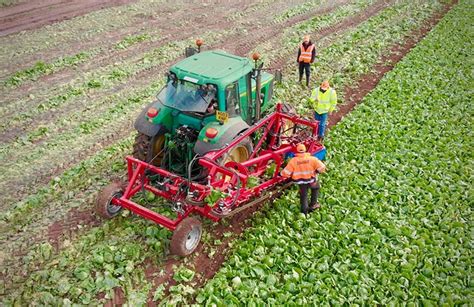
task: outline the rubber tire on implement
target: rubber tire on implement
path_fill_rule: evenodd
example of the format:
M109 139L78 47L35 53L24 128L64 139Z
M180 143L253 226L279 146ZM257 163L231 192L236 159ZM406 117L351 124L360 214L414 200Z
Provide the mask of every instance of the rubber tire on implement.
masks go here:
M111 204L111 200L115 197L120 198L123 194L123 185L118 182L113 182L105 187L99 194L96 201L95 210L97 214L104 218L109 219L114 218L123 208L120 206L116 206Z
M180 223L174 231L170 243L170 252L175 255L182 256L187 256L194 252L199 244L202 234L202 224L197 218L193 217L187 217Z

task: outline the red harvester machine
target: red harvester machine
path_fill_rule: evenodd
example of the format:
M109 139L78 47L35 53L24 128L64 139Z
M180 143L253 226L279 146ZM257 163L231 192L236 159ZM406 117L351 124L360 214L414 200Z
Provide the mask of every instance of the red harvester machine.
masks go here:
M216 221L234 214L277 195L289 185L289 181L279 175L286 157L295 152L295 148L298 143L304 143L309 152L323 160L326 149L317 140L318 121L298 117L294 114L282 112L282 105L277 103L276 110L240 134L229 144L222 149L210 152L201 157L197 157L190 163L196 163L206 170L207 177L198 181L180 176L161 168L129 156L127 157L128 171L128 185L113 183L103 189L97 200L97 210L100 215L109 218L113 217L123 208L152 221L173 231L169 250L174 254L182 256L191 254L199 244L203 227L195 214ZM136 194L145 190L169 201L176 218L173 219L136 203L132 199ZM254 140L253 150L248 160L240 163L227 159L226 155L236 146L249 139ZM217 192L221 197L210 204L210 195Z

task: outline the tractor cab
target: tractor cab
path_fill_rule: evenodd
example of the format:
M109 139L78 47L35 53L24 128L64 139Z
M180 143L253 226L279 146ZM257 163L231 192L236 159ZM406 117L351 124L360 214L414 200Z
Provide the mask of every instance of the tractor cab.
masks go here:
M217 50L196 53L179 62L170 68L165 85L156 97L155 101L145 108L135 122L135 126L139 133L134 146L134 153L136 158L179 174L187 173L190 161L197 155L201 156L211 151L221 149L239 134L260 119L262 112L268 109L272 97L274 76L265 72L261 72L261 67L254 66L252 60ZM249 156L244 154L237 160L244 160ZM246 152L250 152L251 148L247 145Z

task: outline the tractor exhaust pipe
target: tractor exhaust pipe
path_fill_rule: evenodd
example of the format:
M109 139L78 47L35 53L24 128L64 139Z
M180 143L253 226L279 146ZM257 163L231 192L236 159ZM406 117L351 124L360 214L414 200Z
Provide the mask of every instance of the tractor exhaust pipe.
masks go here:
M261 116L261 105L262 101L261 96L261 71L263 66L263 62L259 64L258 61L260 58L260 54L256 52L252 56L253 59L255 63L255 67L254 70L256 73L256 88L255 109L255 121L256 121L260 120Z

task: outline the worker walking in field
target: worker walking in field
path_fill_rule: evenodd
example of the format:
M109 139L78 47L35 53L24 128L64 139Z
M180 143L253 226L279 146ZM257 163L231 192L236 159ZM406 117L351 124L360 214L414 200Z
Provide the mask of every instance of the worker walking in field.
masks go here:
M281 175L286 178L291 178L299 187L300 193L301 213L307 214L321 207L317 201L320 188L320 185L317 179L317 174L325 172L326 168L324 164L320 160L306 152L306 146L303 144L298 144L296 156L289 161L287 166L281 171ZM309 207L308 206L308 196L309 188L311 191L311 197Z
M323 141L328 117L336 108L337 100L337 95L335 89L331 88L328 80L324 80L319 87L313 90L309 100L313 108L314 112L314 118L319 121L318 136L318 140Z
M309 86L310 74L311 69L310 64L314 62L316 54L315 45L311 41L309 35L304 35L303 41L300 45L298 52L297 61L299 65L299 82L301 83L304 71L306 78L306 86L310 87Z

